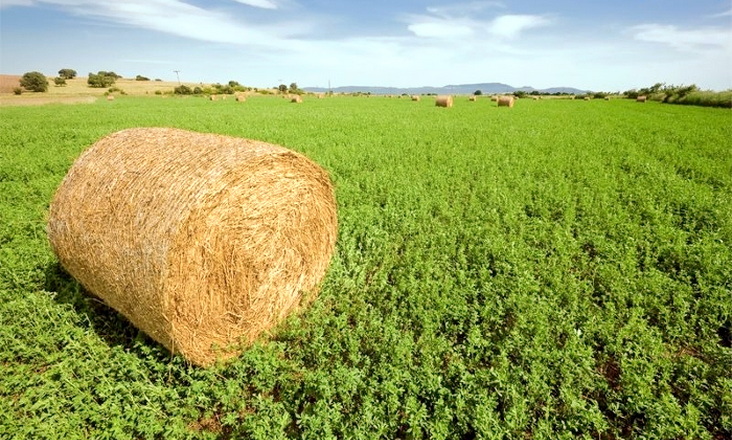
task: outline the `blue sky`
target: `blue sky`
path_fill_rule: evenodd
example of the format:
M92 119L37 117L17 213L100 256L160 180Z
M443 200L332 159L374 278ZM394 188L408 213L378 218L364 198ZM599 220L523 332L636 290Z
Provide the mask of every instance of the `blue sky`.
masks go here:
M703 88L719 90L732 88L732 0L617 0L613 1L523 0L514 1L376 0L119 0L0 0L0 73L15 74L36 70L54 77L60 68L72 68L82 76L101 70L112 70L128 78L139 75L175 81L177 69L183 82L227 82L232 79L254 87L272 87L280 83L313 86L371 85L400 87L492 82L538 87L569 86L592 90L619 91L665 82L671 84L696 84Z

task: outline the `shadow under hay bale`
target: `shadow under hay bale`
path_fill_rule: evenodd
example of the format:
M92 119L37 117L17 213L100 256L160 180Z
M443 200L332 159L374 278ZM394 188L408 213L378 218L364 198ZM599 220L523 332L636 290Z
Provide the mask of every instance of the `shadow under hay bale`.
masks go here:
M337 230L336 208L332 185L326 171L305 157L279 146L251 140L165 128L142 128L119 131L100 140L80 156L64 179L50 206L48 229L50 242L63 267L90 291L162 345L197 365L208 366L218 358L234 357L247 344L313 298L326 271L334 249Z

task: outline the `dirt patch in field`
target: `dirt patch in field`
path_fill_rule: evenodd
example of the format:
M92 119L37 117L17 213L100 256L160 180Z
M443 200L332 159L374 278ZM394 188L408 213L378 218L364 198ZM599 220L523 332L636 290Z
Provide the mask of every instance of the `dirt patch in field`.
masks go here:
M0 96L0 107L5 106L26 106L52 104L77 104L92 103L96 101L98 97L90 96L56 96L40 95L37 96L19 95Z
M0 93L12 93L15 88L20 87L19 80L20 82L21 76L19 75L8 75L0 74Z

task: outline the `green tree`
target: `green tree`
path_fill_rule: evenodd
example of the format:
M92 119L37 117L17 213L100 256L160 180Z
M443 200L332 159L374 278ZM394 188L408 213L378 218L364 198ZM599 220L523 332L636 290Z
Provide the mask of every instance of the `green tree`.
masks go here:
M73 79L77 76L77 72L76 71L72 69L65 68L58 71L58 73L59 77L63 79Z
M56 86L65 86L67 85L66 80L64 77L57 77L53 79Z
M46 77L42 73L35 71L31 72L28 72L23 75L20 81L20 85L27 90L35 92L46 92L48 89L48 81Z
M97 74L89 73L87 82L90 87L97 88L105 88L109 87L114 84L117 78L116 74L112 72L99 71Z
M278 86L278 90L282 93L286 93L288 89L286 85L285 84L281 84Z
M289 91L292 93L296 93L299 91L298 86L294 81L293 83L291 83L289 87Z
M141 75L137 75L135 79L137 81L150 81L150 79Z
M475 96L479 96L483 94L484 93L480 90L476 90L474 93Z

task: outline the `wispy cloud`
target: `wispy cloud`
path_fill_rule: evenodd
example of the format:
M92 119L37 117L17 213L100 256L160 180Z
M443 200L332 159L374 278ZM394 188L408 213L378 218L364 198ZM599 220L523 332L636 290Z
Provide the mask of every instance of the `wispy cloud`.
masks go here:
M239 18L218 11L205 9L179 0L137 0L100 2L93 0L34 0L33 4L43 3L63 8L76 15L90 17L128 26L150 30L201 41L251 46L282 47L285 40L290 36L298 34L308 30L302 24L290 23L285 24L276 22L266 25L249 23ZM233 0L240 3L266 9L277 8L276 4L269 0ZM18 3L24 0L9 0Z
M631 28L631 32L636 40L648 42L664 44L672 47L678 50L691 51L707 48L728 48L732 47L732 30L726 28L712 27L708 27L692 29L681 29L673 25L651 24L643 24Z
M235 2L250 6L266 9L277 9L278 5L269 0L233 0Z
M498 37L508 39L515 39L523 32L529 29L548 25L551 21L543 16L533 15L504 15L496 18L490 24L489 29L492 34Z
M722 13L712 15L712 17L717 18L728 17L732 17L732 8Z
M499 1L471 1L473 2L460 3L448 5L427 7L426 11L435 16L443 18L449 18L458 16L473 16L489 9L504 8L506 7L504 3Z
M467 37L474 33L472 27L468 24L457 21L445 20L432 20L430 21L415 23L408 25L408 29L415 35L419 37L436 38L447 38L445 39Z
M14 6L32 6L34 2L33 0L3 0L0 4L0 9L6 8Z

